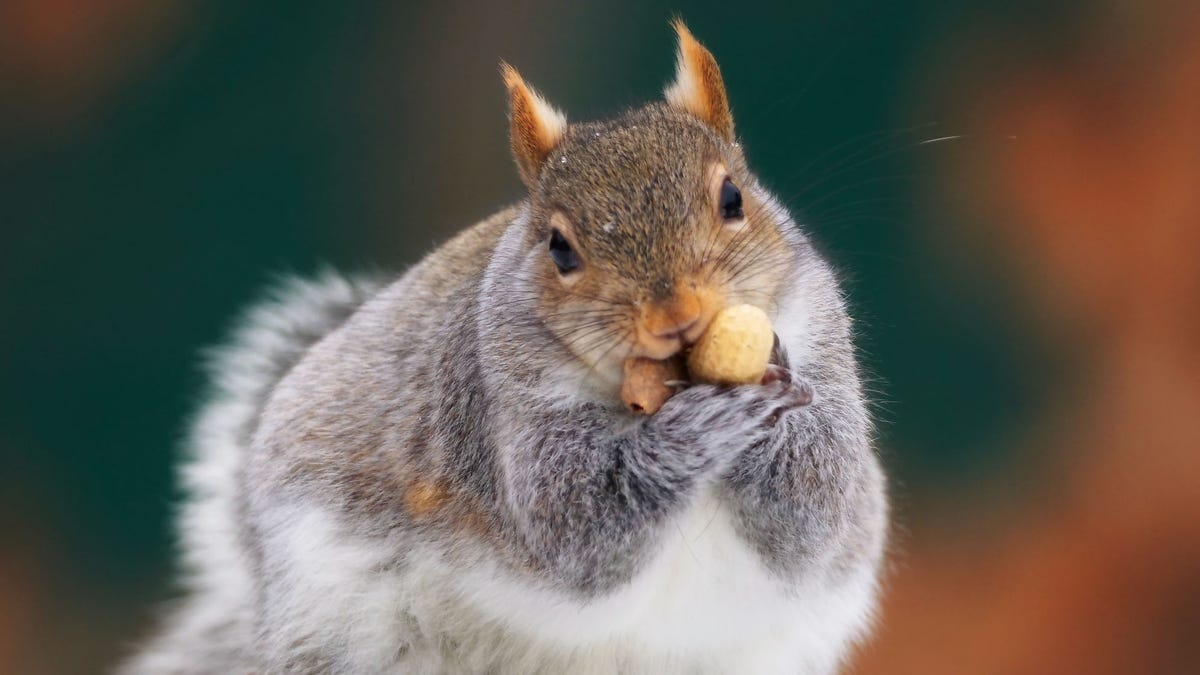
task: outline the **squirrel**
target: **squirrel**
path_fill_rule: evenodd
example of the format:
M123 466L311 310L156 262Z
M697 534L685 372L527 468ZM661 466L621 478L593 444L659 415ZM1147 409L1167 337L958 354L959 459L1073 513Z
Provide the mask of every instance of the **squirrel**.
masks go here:
M677 69L664 98L604 121L570 123L506 64L500 66L509 97L511 148L528 196L454 237L392 282L326 275L293 283L247 316L232 342L214 357L214 393L193 424L181 480L188 493L180 515L184 596L167 614L160 632L120 667L125 673L512 673L834 673L873 626L888 526L886 479L872 445L872 424L858 373L850 319L835 273L777 199L752 174L737 138L721 74L713 55L677 20ZM777 342L762 384L684 386L654 414L636 416L618 402L623 360L633 357L664 359L689 348L719 309L735 303L758 305L772 317Z

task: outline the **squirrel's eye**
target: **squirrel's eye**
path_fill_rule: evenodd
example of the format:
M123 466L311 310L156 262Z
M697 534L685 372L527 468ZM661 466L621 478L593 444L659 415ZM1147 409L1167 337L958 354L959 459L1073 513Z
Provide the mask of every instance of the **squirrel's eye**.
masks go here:
M720 190L719 201L719 206L722 216L726 220L740 220L744 217L741 193L728 177L723 182Z
M567 274L579 268L582 261L558 229L553 229L549 242L549 253L560 274Z

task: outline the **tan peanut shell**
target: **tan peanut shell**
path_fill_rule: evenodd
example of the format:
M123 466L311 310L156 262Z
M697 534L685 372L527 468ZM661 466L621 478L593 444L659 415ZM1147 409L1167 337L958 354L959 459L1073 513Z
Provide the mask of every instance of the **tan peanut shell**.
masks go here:
M767 368L774 340L773 330L770 320L764 311L752 305L743 304L726 307L716 314L708 327L689 355L687 365L692 380L712 384L754 384L760 382Z
M687 379L682 359L654 360L640 357L627 359L624 363L624 378L621 391L622 401L629 410L636 414L653 415L675 392L675 388L667 384Z

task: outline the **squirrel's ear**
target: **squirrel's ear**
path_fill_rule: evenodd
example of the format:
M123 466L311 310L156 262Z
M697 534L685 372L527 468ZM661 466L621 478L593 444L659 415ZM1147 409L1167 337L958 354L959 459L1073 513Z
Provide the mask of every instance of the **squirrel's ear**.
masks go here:
M567 121L564 115L548 103L526 84L514 67L502 62L501 72L509 94L510 137L512 151L522 179L530 187L534 186L543 163L561 139L567 128Z
M717 62L711 53L695 39L681 19L677 18L672 23L678 37L678 48L676 78L665 90L665 98L671 106L690 113L708 124L728 141L733 139L733 121L723 82Z

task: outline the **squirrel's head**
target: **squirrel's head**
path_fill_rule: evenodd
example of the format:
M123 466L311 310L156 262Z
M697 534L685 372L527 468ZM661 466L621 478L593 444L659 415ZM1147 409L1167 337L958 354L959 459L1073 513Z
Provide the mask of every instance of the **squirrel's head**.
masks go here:
M511 142L518 169L529 191L530 217L526 246L536 286L538 311L544 324L587 365L608 371L628 356L668 358L699 338L716 312L728 304L751 303L772 313L796 260L786 232L792 223L751 175L734 134L732 117L717 62L679 20L674 23L679 41L676 80L666 88L665 99L605 121L570 124L506 64L501 67L510 97Z

